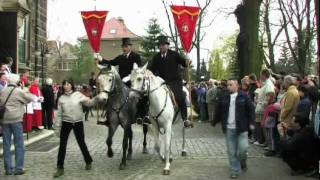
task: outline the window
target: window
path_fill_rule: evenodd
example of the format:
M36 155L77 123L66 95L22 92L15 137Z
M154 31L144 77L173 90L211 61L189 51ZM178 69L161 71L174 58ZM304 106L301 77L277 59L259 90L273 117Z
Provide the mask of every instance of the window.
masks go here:
M61 69L66 70L68 69L68 63L66 62L63 63L63 68Z
M63 66L62 68L62 62L59 62L57 68L58 70L62 70Z
M116 29L110 29L110 34L116 34Z
M19 34L18 47L19 59L19 63L26 63L26 43L27 45L26 40L27 42L26 34L27 26L26 28L27 22L27 21L25 18L21 27L20 26Z

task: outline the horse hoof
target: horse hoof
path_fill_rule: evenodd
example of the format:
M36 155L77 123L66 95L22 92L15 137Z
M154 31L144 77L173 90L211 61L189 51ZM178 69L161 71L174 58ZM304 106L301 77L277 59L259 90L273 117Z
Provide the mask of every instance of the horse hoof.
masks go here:
M128 160L132 160L132 154L128 154L126 159Z
M112 151L108 151L107 155L108 155L109 158L112 158L114 154L113 153Z
M120 164L119 169L120 170L124 170L126 166L125 164Z
M182 151L181 156L186 157L187 156L187 152L186 151Z
M170 170L163 170L163 175L170 175Z
M143 148L143 152L141 153L145 154L148 154L148 149L147 148Z

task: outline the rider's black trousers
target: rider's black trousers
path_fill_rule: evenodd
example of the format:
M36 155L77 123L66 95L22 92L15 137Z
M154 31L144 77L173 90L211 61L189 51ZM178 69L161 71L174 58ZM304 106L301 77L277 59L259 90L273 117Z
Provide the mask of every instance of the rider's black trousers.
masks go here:
M186 120L187 118L187 108L185 98L185 93L183 91L183 86L182 81L175 81L171 82L166 82L167 84L170 88L173 93L174 93L175 99L176 100L178 105L181 112L181 116L183 120Z

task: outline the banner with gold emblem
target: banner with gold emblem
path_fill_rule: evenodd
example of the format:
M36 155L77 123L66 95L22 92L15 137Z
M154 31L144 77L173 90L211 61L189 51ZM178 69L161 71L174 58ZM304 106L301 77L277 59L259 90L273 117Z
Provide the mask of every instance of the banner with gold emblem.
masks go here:
M92 48L96 53L100 52L100 43L103 27L104 26L106 17L107 17L108 11L82 11L81 14L83 21L87 34L88 38Z
M177 6L173 5L172 4L171 9L175 22L175 24L178 30L182 44L183 48L184 48L185 52L189 53L191 51L193 38L194 36L195 29L197 22L201 10L202 9L198 7L184 6Z

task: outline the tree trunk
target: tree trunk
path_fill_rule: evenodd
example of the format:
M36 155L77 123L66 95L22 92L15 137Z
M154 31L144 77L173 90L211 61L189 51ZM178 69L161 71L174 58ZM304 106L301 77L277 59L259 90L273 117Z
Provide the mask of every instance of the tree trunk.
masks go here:
M319 1L317 0L313 1L315 2L316 18L317 35L318 48L317 52L318 64L318 75L320 75L320 38L319 34L320 36L319 23Z
M270 67L273 71L275 70L274 67L275 62L274 51L274 46L272 42L271 32L270 27L269 15L270 9L270 0L267 0L265 3L265 9L264 22L266 30L268 46L269 58L269 63Z
M258 50L259 41L258 40L259 17L259 13L261 2L261 0L243 0L242 4L239 4L234 12L237 18L237 21L240 27L240 32L237 38L237 49L238 47L237 59L239 63L240 73L240 77L236 78L241 78L246 75L253 73L258 74L260 71L262 63L262 59L259 59Z
M202 17L202 13L204 12L201 12L197 27L196 39L197 57L197 65L196 70L197 68L196 73L198 82L200 79L200 60L201 62L200 57L201 59L200 54L201 56L200 52L201 46L200 48L201 35L200 30L201 32Z

